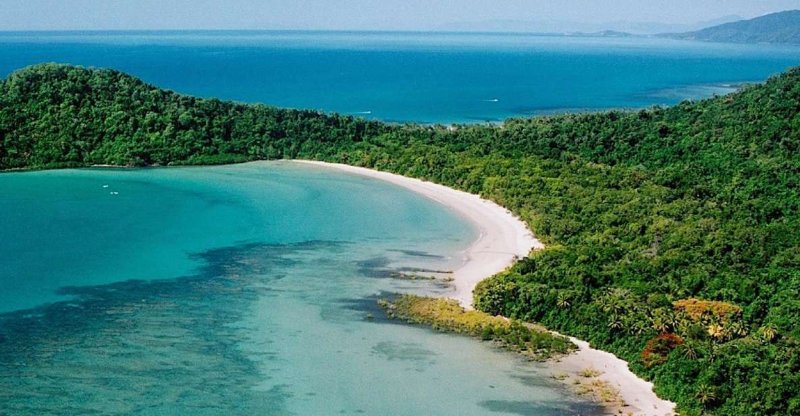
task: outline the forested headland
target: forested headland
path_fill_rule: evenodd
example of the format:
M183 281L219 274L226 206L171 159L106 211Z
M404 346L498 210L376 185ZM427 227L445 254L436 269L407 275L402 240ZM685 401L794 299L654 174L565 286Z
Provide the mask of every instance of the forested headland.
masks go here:
M482 282L476 291L476 307L482 311L541 323L558 331L584 339L629 361L634 371L655 383L658 394L677 403L682 414L749 415L800 415L800 125L800 69L795 69L733 94L664 108L508 120L501 125L438 126L392 125L350 117L194 98L158 89L119 72L48 64L21 69L0 83L0 169L58 168L106 164L133 166L230 163L251 160L305 158L359 165L429 180L481 195L509 208L527 222L548 247L517 263L511 270Z

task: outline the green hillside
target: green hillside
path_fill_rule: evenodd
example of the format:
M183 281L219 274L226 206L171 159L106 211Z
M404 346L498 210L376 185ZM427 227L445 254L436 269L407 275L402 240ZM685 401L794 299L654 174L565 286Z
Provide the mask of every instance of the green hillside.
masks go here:
M719 42L746 43L775 43L800 44L800 9L775 13L752 19L724 24L692 32L673 34L666 34L662 36L680 39Z
M340 116L198 99L167 92L117 72L48 64L20 70L0 84L0 169L82 166L101 163L128 165L208 164L260 159L303 158L350 163L435 181L490 198L520 215L549 247L519 262L512 270L481 283L475 306L484 311L534 321L589 341L630 361L635 372L654 381L658 394L677 402L683 414L750 415L800 415L800 211L800 68L728 96L635 112L612 112L510 120L500 126L462 126L455 128L385 124Z

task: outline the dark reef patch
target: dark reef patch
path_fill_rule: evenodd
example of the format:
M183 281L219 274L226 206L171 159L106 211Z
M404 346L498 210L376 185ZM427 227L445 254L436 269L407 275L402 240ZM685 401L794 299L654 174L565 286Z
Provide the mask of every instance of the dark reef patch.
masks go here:
M233 324L243 318L250 304L264 291L265 279L285 275L272 272L297 263L292 257L323 249L337 249L341 243L308 242L299 244L277 245L252 243L206 251L195 255L205 263L195 275L155 281L132 280L105 285L61 288L60 293L70 295L73 299L0 315L0 389L4 412L17 415L48 413L54 409L73 414L117 414L172 413L191 408L193 414L287 414L284 404L287 395L278 390L258 391L253 389L264 377L255 364L237 347L244 337Z

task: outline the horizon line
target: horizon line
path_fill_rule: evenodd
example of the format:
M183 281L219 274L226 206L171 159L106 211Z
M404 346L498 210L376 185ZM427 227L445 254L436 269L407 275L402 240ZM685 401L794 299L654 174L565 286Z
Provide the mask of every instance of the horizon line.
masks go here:
M371 33L424 34L507 34L552 36L582 34L600 34L608 32L618 33L644 37L656 35L615 30L581 31L545 31L493 30L452 30L430 29L18 29L0 29L0 34L24 34L28 33L51 34L71 34L82 33L86 34L101 33L184 33L192 32L197 33L331 33Z

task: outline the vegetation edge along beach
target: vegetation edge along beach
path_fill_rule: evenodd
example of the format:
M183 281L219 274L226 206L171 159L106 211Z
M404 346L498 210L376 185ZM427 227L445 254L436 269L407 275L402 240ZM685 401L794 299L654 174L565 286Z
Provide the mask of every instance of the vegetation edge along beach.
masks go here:
M340 164L294 159L291 163L301 163L381 180L403 187L440 203L469 221L478 231L479 236L464 252L465 263L453 271L451 284L454 289L447 300L409 295L403 295L393 299L380 299L379 303L390 318L431 327L438 330L474 336L536 360L550 360L554 378L572 387L579 393L592 396L612 413L661 416L673 413L675 404L659 398L653 391L653 386L630 371L626 362L611 354L591 348L588 343L574 338L568 338L536 325L472 310L474 288L483 280L504 271L518 260L545 246L533 236L525 223L504 208L478 196L437 184L386 172Z
M227 163L266 159L311 159L367 167L435 182L482 196L512 210L533 229L547 246L518 262L508 271L481 282L475 292L475 308L490 314L537 322L563 333L581 338L628 361L633 371L654 383L658 395L676 402L681 414L767 415L800 413L800 344L800 299L800 69L793 69L733 94L664 108L509 120L501 125L437 126L394 125L331 114L193 98L158 89L120 72L49 64L20 69L0 84L0 169L62 168L104 164L132 166Z

